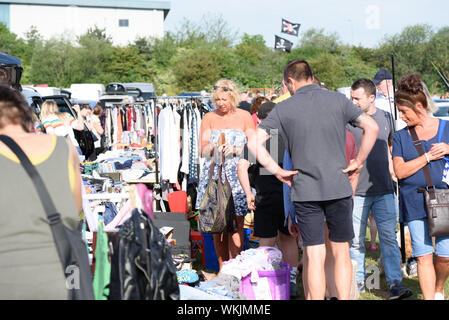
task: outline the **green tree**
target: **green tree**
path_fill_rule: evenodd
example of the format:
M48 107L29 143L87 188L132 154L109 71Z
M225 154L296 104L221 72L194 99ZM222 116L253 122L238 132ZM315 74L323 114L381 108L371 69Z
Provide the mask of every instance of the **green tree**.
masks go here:
M335 90L341 86L345 86L346 82L346 75L344 67L341 63L341 60L336 56L329 53L323 53L311 59L308 61L314 73L321 81L325 83L330 90Z
M193 91L200 91L213 85L218 79L222 78L223 73L222 56L219 50L211 50L204 48L199 48L197 49L179 49L177 55L174 59L172 65L172 71L175 77L176 85L180 90Z
M120 82L151 82L151 74L146 68L143 58L139 54L138 49L135 47L129 46L131 47L113 47L113 54L110 63L106 68L109 73L115 77L113 81Z
M429 71L428 64L426 63L425 50L429 40L432 36L433 32L431 27L428 25L415 25L411 26L405 27L401 33L386 38L376 52L376 57L378 68L386 68L391 70L391 55L394 54L395 60L395 70L399 79L403 75L414 72L418 72L424 74Z
M20 38L15 34L9 31L4 24L0 23L0 52L12 55L17 57L22 60L26 54L26 44L24 40Z
M267 80L267 73L270 73L273 65L268 63L267 59L266 59L270 52L270 49L266 47L263 36L257 35L252 36L245 33L242 37L240 43L235 46L234 52L236 59L235 59L238 67L235 71L234 77L245 87L264 87L272 82Z
M335 33L325 34L323 29L310 28L304 33L300 42L300 47L313 47L320 50L323 50L330 53L337 53L341 44L338 34L334 32Z
M54 38L37 44L35 48L31 64L31 68L30 79L33 84L47 84L51 86L62 87L68 87L72 82L72 77L76 70L77 64L76 51L70 41L62 38Z
M106 35L105 30L94 28L89 30L78 38L78 45L75 49L75 71L71 78L72 83L104 83L113 78L108 72L108 69L112 62L114 53L110 38Z
M429 90L433 91L437 91L441 93L449 91L449 89L443 81L439 76L432 63L446 76L449 80L449 27L443 27L434 34L426 47L424 54L426 58L427 67L429 70L429 75L433 80L431 84L429 84Z

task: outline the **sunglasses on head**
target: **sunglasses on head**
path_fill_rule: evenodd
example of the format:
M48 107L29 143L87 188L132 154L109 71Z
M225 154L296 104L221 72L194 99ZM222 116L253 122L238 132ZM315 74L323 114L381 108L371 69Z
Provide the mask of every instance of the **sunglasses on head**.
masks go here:
M222 86L213 86L214 91L220 89L222 89L224 91L230 91L232 90L228 87Z

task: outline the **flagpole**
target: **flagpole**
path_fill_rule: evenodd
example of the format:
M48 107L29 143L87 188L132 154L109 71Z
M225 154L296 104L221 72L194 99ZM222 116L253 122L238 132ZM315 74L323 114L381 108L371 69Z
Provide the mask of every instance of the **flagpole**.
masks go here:
M405 230L404 223L400 221L400 232L401 254L401 259L403 264L406 263L406 259L405 240ZM393 91L393 95L396 81L395 83L395 66L394 55L393 52L391 55L392 71ZM396 201L397 207L399 210L399 184L397 181L396 186L396 196L397 194ZM394 113L395 123L396 125L397 117L397 112L396 101L395 98L393 103L394 109ZM394 128L394 133L396 130L395 125Z

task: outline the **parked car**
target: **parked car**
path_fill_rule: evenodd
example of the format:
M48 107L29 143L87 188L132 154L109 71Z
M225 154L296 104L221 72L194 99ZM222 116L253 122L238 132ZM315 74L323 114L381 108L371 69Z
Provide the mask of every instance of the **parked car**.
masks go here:
M41 96L47 96L60 95L61 93L61 88L54 87L38 86L33 86L34 89L39 92Z
M106 90L105 94L100 97L100 102L104 104L107 108L115 104L120 104L133 103L137 101L136 97L137 98L140 94L138 90L134 88L136 92L129 92L125 86L121 83L111 83L106 86Z
M23 86L21 92L28 104L33 110L39 116L42 103L43 102L41 94L36 90L32 87L28 86Z
M140 83L135 82L137 83L124 83L124 85L127 89L129 93L130 90L137 89L141 90L140 91L140 96L142 99L142 101L147 101L154 97L155 97L155 92L154 87L152 83Z
M440 118L440 119L449 120L449 99L435 99L434 101L438 109L437 111L433 113L434 116Z
M18 58L4 53L0 53L0 68L6 69L8 73L9 73L12 86L17 89L21 91L21 86L20 81L23 71L23 69L21 65L21 60Z

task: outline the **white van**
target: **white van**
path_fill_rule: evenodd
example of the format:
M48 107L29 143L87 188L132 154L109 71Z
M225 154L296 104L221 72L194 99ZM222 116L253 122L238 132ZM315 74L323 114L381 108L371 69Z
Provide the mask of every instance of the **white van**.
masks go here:
M105 93L105 86L102 84L91 84L85 83L87 84L73 84L71 85L69 90L71 93L71 99L88 100L99 101L101 96Z
M48 96L59 95L61 94L61 90L60 88L52 87L48 87L34 86L33 89L37 91L41 96Z

